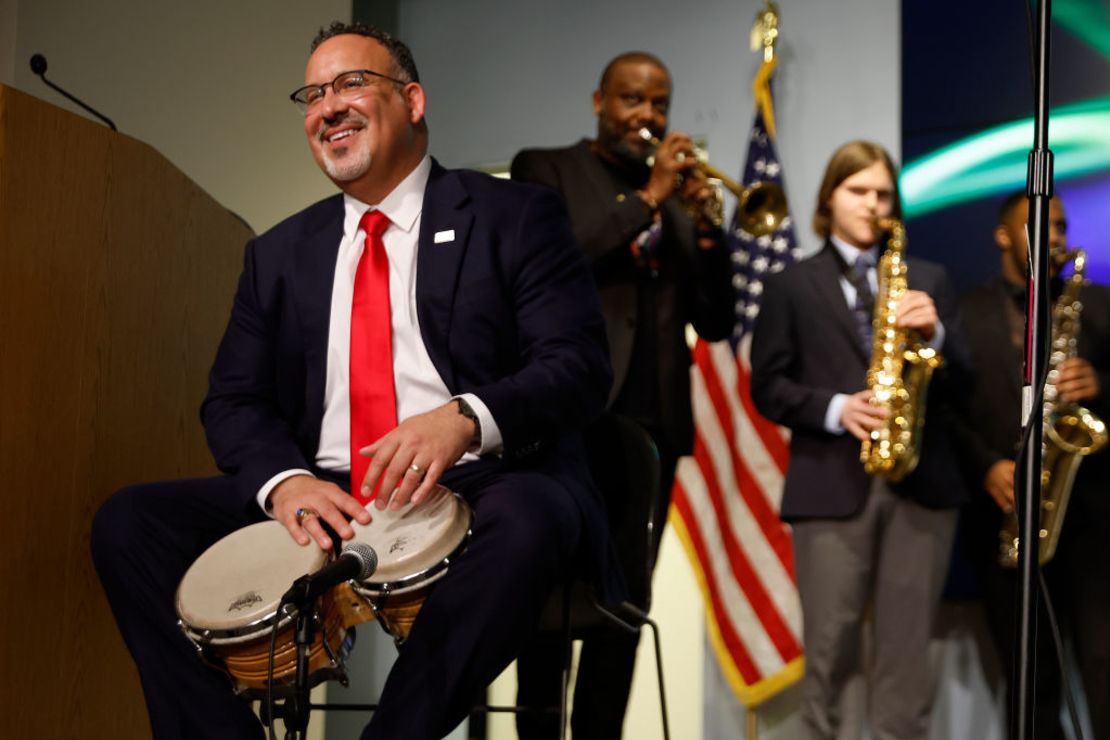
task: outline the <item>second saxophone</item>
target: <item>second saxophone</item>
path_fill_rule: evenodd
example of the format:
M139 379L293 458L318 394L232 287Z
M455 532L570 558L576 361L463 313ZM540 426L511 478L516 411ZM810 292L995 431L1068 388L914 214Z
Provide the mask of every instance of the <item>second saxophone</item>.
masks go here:
M1063 290L1053 306L1051 344L1048 374L1044 388L1043 409L1042 461L1038 558L1041 565L1050 561L1055 554L1076 474L1083 458L1103 448L1108 440L1106 425L1100 418L1078 403L1061 401L1056 384L1061 364L1077 356L1082 306L1081 293L1085 283L1086 252L1078 248L1064 255L1061 262L1073 261L1073 274L1065 281ZM1005 567L1016 567L1019 553L1018 520L1015 512L1005 518L999 534L1000 542L999 562Z

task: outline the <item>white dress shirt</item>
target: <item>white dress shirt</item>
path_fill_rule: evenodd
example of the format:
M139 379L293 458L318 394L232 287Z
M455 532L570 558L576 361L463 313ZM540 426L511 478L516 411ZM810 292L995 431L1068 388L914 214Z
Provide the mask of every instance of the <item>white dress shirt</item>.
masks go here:
M364 247L365 234L359 225L364 212L375 207L389 218L390 223L382 237L388 258L393 358L398 422L446 404L453 398L432 362L423 341L419 326L416 299L416 270L418 243L424 194L431 168L431 158L426 156L418 166L376 206L366 204L344 194L344 226L337 257L331 301L324 408L316 466L325 470L343 472L350 470L349 356L352 296L356 269ZM459 463L476 459L479 454L500 453L502 446L501 433L486 405L470 393L462 395L479 417L481 432L480 446L467 452ZM267 511L267 498L277 484L294 475L312 473L302 469L291 469L274 476L258 492L258 504Z

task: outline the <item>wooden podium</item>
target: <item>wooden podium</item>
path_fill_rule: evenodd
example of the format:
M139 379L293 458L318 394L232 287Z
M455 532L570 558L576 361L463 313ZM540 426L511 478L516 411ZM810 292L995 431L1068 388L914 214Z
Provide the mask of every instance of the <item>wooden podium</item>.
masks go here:
M88 554L90 522L103 499L128 483L214 473L198 417L208 371L226 320L249 228L149 146L15 90L0 85L0 510L4 545L0 550L0 719L6 737L51 739L149 737L149 725L135 668L119 635Z

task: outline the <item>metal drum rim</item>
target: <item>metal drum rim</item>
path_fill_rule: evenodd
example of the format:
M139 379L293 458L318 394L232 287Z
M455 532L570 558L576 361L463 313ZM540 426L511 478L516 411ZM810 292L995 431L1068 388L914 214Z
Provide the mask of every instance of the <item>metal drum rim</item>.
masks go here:
M265 616L246 624L231 628L207 628L187 622L184 618L179 615L178 622L185 634L199 644L204 645L229 645L256 639L264 633L273 628L273 621L280 611L276 609ZM279 631L288 626L296 615L296 609L290 606L279 619L277 627Z
M434 582L444 575L449 566L465 549L472 535L473 513L468 506L467 515L470 521L463 537L455 548L444 558L437 563L419 572L395 580L378 583L370 581L364 582L355 582L354 589L358 594L368 598L382 597L402 594L410 592L421 586L428 585ZM373 590L367 585L371 583L375 583Z

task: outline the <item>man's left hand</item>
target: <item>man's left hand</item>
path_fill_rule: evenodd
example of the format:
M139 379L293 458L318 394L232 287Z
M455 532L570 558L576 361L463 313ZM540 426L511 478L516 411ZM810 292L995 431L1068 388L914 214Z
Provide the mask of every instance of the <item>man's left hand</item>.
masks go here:
M933 299L924 291L907 290L895 308L895 325L900 328L917 330L926 341L931 340L934 336L939 319Z
M396 511L410 501L418 503L426 498L444 472L457 462L468 449L475 434L475 423L458 412L458 404L453 400L429 412L410 417L393 430L359 452L372 459L362 484L363 495L367 497L380 477L381 483L375 504L379 510L391 507Z
M1100 393L1100 386L1098 376L1093 367L1088 361L1080 358L1071 358L1060 364L1056 386L1062 400L1068 402L1088 401L1097 398Z
M709 182L704 173L697 169L691 169L684 175L682 185L681 200L695 220L699 236L698 247L707 248L717 245L716 239L701 236L705 233L719 231L720 227L708 217L710 203L717 199L717 191Z

